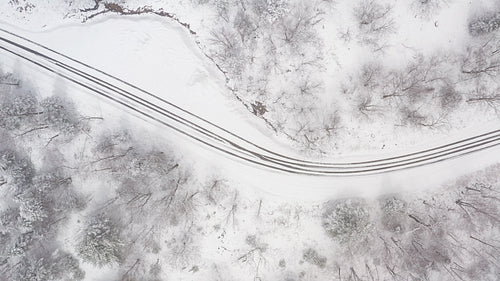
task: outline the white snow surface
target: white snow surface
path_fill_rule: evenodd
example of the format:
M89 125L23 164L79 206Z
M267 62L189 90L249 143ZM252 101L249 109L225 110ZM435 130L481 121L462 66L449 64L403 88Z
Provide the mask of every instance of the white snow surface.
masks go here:
M174 14L183 22L189 23L193 29L200 32L194 37L172 20L153 15L135 16L119 16L111 13L96 17L82 24L84 16L78 13L79 8L93 6L93 1L63 1L58 3L41 0L30 10L14 12L16 6L5 2L0 4L4 21L33 32L24 33L36 40L108 72L112 73L194 112L237 133L242 132L247 138L257 140L259 144L287 155L298 155L297 149L282 135L276 135L259 120L247 112L224 87L224 80L210 61L203 56L193 40L207 41L208 27L214 25L213 12L192 1L124 1L128 7L150 6L154 9L163 9ZM347 44L339 39L339 32L351 29L354 37L358 27L352 12L358 1L338 1L327 10L328 14L319 32L324 42L327 71L321 74L326 86L320 102L337 107L340 113L345 113L342 136L335 140L340 149L325 157L324 161L337 161L339 157L359 159L371 158L371 156L394 155L440 144L457 135L469 135L474 129L485 130L496 125L498 117L491 113L477 114L477 108L465 108L453 115L453 122L442 128L433 129L385 126L379 119L376 127L371 121L351 117L351 107L339 93L340 84L359 70L360 65L368 61L383 61L384 67L402 67L418 53L428 55L438 52L460 52L469 38L467 31L467 20L477 12L492 9L496 2L492 0L468 1L442 1L441 9L437 9L424 20L418 17L416 11L408 8L410 3L385 0L379 2L394 7L391 15L397 24L395 33L386 38L389 44L384 50L375 53L357 43L355 37Z
M101 21L86 25L72 24L40 32L16 31L17 33L127 81L170 101L254 142L264 147L286 155L296 156L292 148L285 143L279 142L270 130L243 108L225 88L223 78L189 38L186 31L170 21L147 16L125 17L108 17ZM257 188L269 193L295 199L318 201L341 196L374 196L383 193L410 191L427 188L457 176L486 166L497 161L497 148L429 166L380 175L341 178L300 176L273 172L230 159L192 141L188 141L182 136L174 136L170 130L152 123L155 137L165 137L172 141L188 158L200 160L221 170L222 174L243 185ZM437 139L431 142L422 142L417 146L394 149L383 154L377 152L365 153L337 158L335 162L359 160L387 157L440 145L494 129L496 125L487 123L473 129L464 131L444 139ZM99 101L96 106L91 106L91 97L73 89L72 95L89 115L97 113L111 117L122 116L121 109ZM51 91L54 81L46 78L34 79L41 91ZM139 121L138 126L143 127L145 122ZM29 75L44 75L34 72Z
M444 182L498 162L499 147L432 165L402 171L370 176L337 178L300 176L278 173L252 166L222 155L150 121L132 117L120 108L58 78L43 72L27 63L15 60L1 52L3 67L23 73L38 89L40 95L48 95L61 87L65 87L84 115L104 117L107 123L130 127L141 133L141 137L147 142L161 145L166 140L178 154L191 164L201 178L209 178L216 174L228 179L228 184L236 188L249 206L257 208L253 201L257 198L264 198L263 218L254 218L248 214L237 226L230 227L222 234L214 230L208 233L201 248L201 255L215 262L222 262L228 268L221 268L219 273L235 280L249 280L255 269L250 266L235 277L231 267L240 268L239 264L235 265L236 255L225 248L240 247L247 233L262 234L266 242L270 244L268 267L278 263L279 254L299 260L304 247L312 247L320 250L333 249L332 242L325 239L318 217L307 213L296 223L292 217L298 208L319 209L319 204L333 198L356 196L375 197L385 193L414 192L436 187ZM298 154L285 142L281 141L257 119L244 109L225 88L224 79L201 53L185 30L168 20L147 16L137 16L124 18L108 16L104 19L83 25L78 23L49 28L36 32L23 30L4 24L7 28L63 53L110 73L149 91L249 139L265 147L287 155ZM411 146L400 145L389 150L364 152L333 159L337 161L346 161L387 157L440 145L498 128L496 123L486 123L442 138L443 134L431 141L414 140L410 142L419 144ZM407 39L416 44L425 40L435 43L462 39L454 34L458 29L452 20L454 16L452 12L441 15L451 22L439 21L440 28L445 28L451 37L445 38L436 33L429 38L413 37L408 30ZM117 278L115 268L102 268L98 270L87 264L81 263L86 272L86 280L112 280ZM59 14L58 5L53 4L55 10L46 12L48 19L36 18L29 25L37 27L56 18ZM194 280L193 275L186 270L169 273L169 280ZM65 235L70 250L78 218L72 218ZM88 191L105 199L110 191L101 185L90 186ZM268 222L280 218L289 222L283 230ZM452 1L450 5L462 6L461 19L466 13L464 8L470 1ZM195 280L212 280L209 273L201 271ZM21 20L13 16L1 19L12 23ZM287 260L287 263L294 264L299 261ZM327 255L338 255L334 250ZM266 229L266 223L273 226Z
M234 98L225 87L222 75L214 70L214 66L203 55L187 35L184 29L171 21L145 16L121 18L117 16L108 18L90 25L69 25L38 33L25 33L26 37L113 75L152 93L240 135L244 135L250 140L256 140L267 147L289 154L294 152L285 145L277 142L270 130L252 116Z

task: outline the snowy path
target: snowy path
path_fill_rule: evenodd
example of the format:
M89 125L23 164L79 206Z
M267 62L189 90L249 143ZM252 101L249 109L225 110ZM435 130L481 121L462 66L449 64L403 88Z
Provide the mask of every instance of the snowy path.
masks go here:
M462 156L496 146L500 144L500 129L487 132L468 138L427 149L406 154L376 159L367 159L363 161L355 161L328 163L302 160L277 153L248 140L243 136L231 132L172 103L153 94L99 70L6 30L2 29L0 39L0 47L3 51L28 61L40 68L58 75L78 85L95 94L110 100L132 113L156 121L180 134L193 139L212 149L256 166L283 172L296 174L338 176L348 176L380 173L411 168L435 163Z

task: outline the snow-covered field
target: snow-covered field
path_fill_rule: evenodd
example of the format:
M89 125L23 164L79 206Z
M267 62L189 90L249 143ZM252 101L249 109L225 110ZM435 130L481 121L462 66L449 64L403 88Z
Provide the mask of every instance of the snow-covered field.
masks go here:
M0 82L0 280L421 280L496 280L500 279L499 254L499 147L428 166L385 174L352 178L308 177L272 172L224 157L153 122L136 117L76 86L0 51L2 74ZM363 87L357 80L363 65L374 62L380 66L372 75L406 67L422 54L426 60L437 53L446 62L429 68L456 74L468 46L500 38L496 29L480 38L470 35L469 22L490 11L499 11L495 1L425 1L434 8L424 11L423 1L289 1L243 1L239 4L223 1L121 1L96 1L98 9L82 13L81 9L92 7L95 1L35 1L22 0L0 2L1 26L127 81L269 149L294 157L343 161L386 157L421 150L497 129L496 100L480 107L465 101L480 97L466 92L474 85L493 92L500 78L497 68L483 77L451 82L462 100L447 116L443 126L411 125L400 123L399 107L413 101L424 113L434 114L435 98L389 101L373 96L377 113L357 114L356 93L377 92L378 86ZM285 108L268 103L280 89L292 92L303 77L259 69L269 54L263 53L262 42L243 46L243 54L255 56L239 76L221 72L227 65L212 56L218 52L211 43L218 27L232 29L233 21L224 22L224 12L231 19L243 3L285 7L293 15L294 5L321 10L322 19L314 28L322 55L322 70L311 75L308 67L297 73L322 83L313 100L321 108L312 115L294 114L283 109L302 100L289 96ZM312 125L310 134L322 139L320 146L305 148L303 139L290 134L304 117L318 122L327 108L334 108L340 119L339 131L326 142ZM362 32L353 13L357 6L374 4L391 5L391 32L380 38ZM152 10L174 13L176 20L155 14L119 15L115 11L151 5ZM251 92L255 85L247 77L270 76L264 96ZM261 115L244 108L260 100L269 111ZM298 58L286 53L276 56L277 69ZM499 57L494 54L481 61L492 66ZM284 130L273 130L279 120L283 118ZM268 36L270 31L259 25L262 30L257 36ZM277 52L289 50L276 43ZM196 36L180 23L188 23ZM107 9L111 11L89 18L94 14ZM281 30L277 21L270 30ZM274 16L290 19L273 10Z

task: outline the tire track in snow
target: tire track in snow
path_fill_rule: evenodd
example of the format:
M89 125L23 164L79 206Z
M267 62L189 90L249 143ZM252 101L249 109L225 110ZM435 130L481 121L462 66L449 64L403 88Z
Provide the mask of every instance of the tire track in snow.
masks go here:
M406 169L435 163L458 157L489 148L500 144L500 130L496 130L462 140L420 151L387 158L375 159L357 162L333 163L303 160L283 155L267 149L254 143L168 101L129 83L86 64L7 30L0 29L0 48L6 52L25 60L44 70L60 76L73 83L117 104L138 115L157 122L181 134L229 156L255 165L278 171L297 174L333 176L348 176L373 174Z

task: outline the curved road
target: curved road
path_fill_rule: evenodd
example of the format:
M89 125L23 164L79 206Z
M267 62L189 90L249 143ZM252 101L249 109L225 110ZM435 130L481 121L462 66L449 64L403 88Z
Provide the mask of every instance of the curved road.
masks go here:
M84 88L92 93L115 103L132 113L155 121L179 133L195 140L211 148L227 155L261 167L284 172L298 174L332 176L348 176L373 174L406 169L439 162L489 148L500 144L500 129L437 147L398 156L357 162L331 163L303 160L276 153L248 140L190 112L179 107L164 99L93 67L4 29L0 29L0 50L27 61L44 70L62 77L71 82Z

